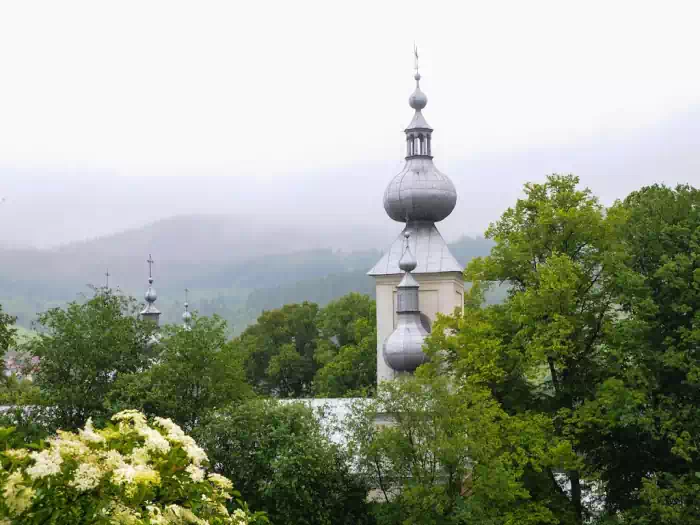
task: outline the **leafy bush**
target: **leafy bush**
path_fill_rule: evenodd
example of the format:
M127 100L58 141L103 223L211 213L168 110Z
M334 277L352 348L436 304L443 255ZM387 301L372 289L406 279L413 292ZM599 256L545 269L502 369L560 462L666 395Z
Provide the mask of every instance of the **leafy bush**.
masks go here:
M208 458L202 449L169 419L155 418L150 425L142 413L134 410L126 410L115 415L103 430L96 430L90 420L76 433L60 431L54 437L28 448L8 448L0 454L2 465L0 472L0 524L18 523L93 524L228 524L243 525L257 520L266 521L264 516L251 514L240 498L231 514L227 505L232 496L241 496L232 490L232 482L223 476L207 472ZM7 443L11 429L0 429L0 444Z
M350 470L350 459L344 449L331 441L328 432L315 416L312 409L299 403L284 403L272 400L252 400L211 414L205 424L197 430L212 462L221 473L232 479L247 501L254 507L265 511L274 525L362 525L371 522L366 500L367 488L361 479Z

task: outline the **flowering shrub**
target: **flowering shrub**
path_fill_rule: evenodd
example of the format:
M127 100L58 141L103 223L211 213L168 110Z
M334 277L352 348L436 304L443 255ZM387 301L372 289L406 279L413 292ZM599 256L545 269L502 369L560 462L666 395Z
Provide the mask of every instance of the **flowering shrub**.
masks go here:
M90 420L78 433L58 431L57 435L33 450L24 448L3 450L0 454L0 525L15 523L100 524L221 524L246 525L263 516L252 516L243 502L237 500L237 509L230 513L226 505L234 496L240 498L226 477L207 471L207 456L197 444L169 419L155 418L150 425L140 412L128 409L113 416L111 424L100 430L94 428Z

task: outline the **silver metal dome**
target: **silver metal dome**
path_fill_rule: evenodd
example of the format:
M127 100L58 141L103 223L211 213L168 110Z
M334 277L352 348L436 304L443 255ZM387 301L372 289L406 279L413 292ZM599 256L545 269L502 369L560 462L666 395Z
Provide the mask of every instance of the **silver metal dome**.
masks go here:
M153 279L149 279L149 286L144 296L146 302L151 303L155 302L157 299L157 294L155 290L152 286Z
M399 264L401 268L405 273L397 288L397 305L398 323L396 328L384 342L382 351L386 363L393 369L400 372L413 372L419 366L428 360L422 349L425 339L428 333L422 322L419 306L419 284L410 273L415 268L417 263L409 247L410 232L404 232L405 242L404 252Z
M409 98L409 106L418 111L422 110L427 104L428 100L426 95L421 90L419 86L419 82L421 77L418 72L414 77L416 81L416 89Z
M391 219L401 222L416 221L426 221L437 222L446 218L454 209L457 199L457 192L451 180L434 166L431 158L427 157L408 158L402 171L394 177L387 187L384 194L384 208Z
M426 362L428 359L422 348L428 333L420 321L420 314L417 313L409 316L401 316L398 321L398 325L392 333L385 341L383 347L383 356L386 362L393 370L401 372L411 372L415 371L417 367Z
M425 119L421 110L427 105L427 98L419 87L420 75L416 70L416 88L409 100L409 104L416 111L406 130L406 162L402 171L392 179L384 193L384 207L390 218L399 222L420 221L438 222L447 217L454 209L457 199L457 192L451 180L434 166L432 154L432 129Z
M417 261L410 250L409 241L411 233L407 229L403 234L406 242L404 253L401 258L399 262L399 268L403 271L408 273L414 270L417 266Z

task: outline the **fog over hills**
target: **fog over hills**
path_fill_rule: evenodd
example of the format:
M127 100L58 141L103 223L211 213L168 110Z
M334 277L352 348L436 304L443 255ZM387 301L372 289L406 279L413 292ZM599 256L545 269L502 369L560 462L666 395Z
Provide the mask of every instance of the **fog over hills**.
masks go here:
M37 313L92 293L86 285L104 286L107 268L110 274L109 286L140 298L147 287L147 255L152 253L156 262L154 266L155 287L159 295L157 306L163 311L162 322L178 322L183 308L184 288L189 288L192 308L205 315L217 313L228 320L233 330L239 331L256 318L262 310L279 307L290 302L313 301L322 304L353 291L374 295L373 280L365 273L380 258L383 234L371 229L349 226L306 228L296 233L288 224L264 228L239 216L191 215L176 217L94 240L71 243L52 249L0 248L0 301L8 312L18 316L18 323L29 328ZM481 239L464 238L452 245L454 254L464 263L475 256L488 253L491 243ZM333 249L338 243L358 249Z
M243 318L248 321L253 311L278 304L282 298L325 300L344 290L372 290L362 276L401 229L401 225L388 219L381 204L384 188L403 163L399 152L393 160L340 167L264 175L229 171L151 176L123 176L110 171L92 169L0 167L0 254L0 300L17 313L35 312L73 298L89 284L102 285L107 267L112 275L110 283L140 297L145 286L147 254L152 253L156 261L154 269L161 307L171 300L171 319L176 319L183 287L192 288L195 305L210 313L218 308L249 308ZM644 185L656 183L700 185L700 107L693 107L649 128L634 130L592 130L592 139L570 143L564 137L561 144L476 154L456 160L436 153L436 165L453 179L459 195L456 210L438 226L447 241L454 242L465 233L476 237L518 198L526 181L542 181L548 172L574 173L607 205ZM476 242L474 253L486 253L488 249Z
M284 251L289 244L350 250L383 247L401 227L386 217L382 205L383 190L404 162L399 148L388 161L302 170L296 167L284 173L257 173L224 169L193 173L189 171L154 176L122 175L110 169L62 166L22 168L0 165L0 196L6 199L0 206L0 244L47 247L108 235L179 215L226 215L231 219L212 218L209 224L196 231L173 228L173 237L156 251L167 250L168 254L197 250L202 244L223 243L207 251L257 253L256 232L268 233L282 249L266 248L270 251ZM464 144L462 159L439 154L439 128L436 132L436 165L451 177L458 191L458 204L453 214L439 225L446 239L453 240L465 233L479 234L516 199L526 181L541 181L548 172L574 173L607 204L648 183L700 183L700 105L643 129L591 129L591 139L570 142L563 136L561 143L527 147L504 147L499 151L470 153L470 144ZM243 244L229 245L236 237L235 229L244 223L253 240L240 237ZM123 253L111 240L100 243L100 251ZM147 250L149 231L145 231L134 248ZM153 229L170 227L171 222L153 224Z

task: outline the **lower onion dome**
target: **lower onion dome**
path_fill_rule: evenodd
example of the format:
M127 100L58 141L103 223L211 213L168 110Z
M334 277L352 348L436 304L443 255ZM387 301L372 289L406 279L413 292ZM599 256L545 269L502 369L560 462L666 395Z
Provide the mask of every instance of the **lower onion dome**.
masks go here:
M383 347L383 355L386 362L393 370L400 372L414 372L421 364L426 363L428 359L422 348L428 333L420 321L419 313L418 315L400 319L397 327L385 341Z

